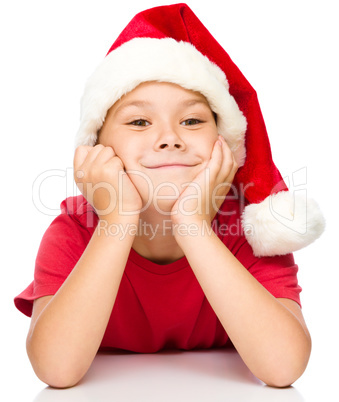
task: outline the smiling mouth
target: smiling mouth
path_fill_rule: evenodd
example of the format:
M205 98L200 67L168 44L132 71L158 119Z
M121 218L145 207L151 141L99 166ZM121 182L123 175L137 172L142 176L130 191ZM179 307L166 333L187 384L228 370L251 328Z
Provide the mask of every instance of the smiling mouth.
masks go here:
M147 167L148 169L152 169L167 168L175 168L192 167L197 165L176 164L162 164L164 165L160 165Z

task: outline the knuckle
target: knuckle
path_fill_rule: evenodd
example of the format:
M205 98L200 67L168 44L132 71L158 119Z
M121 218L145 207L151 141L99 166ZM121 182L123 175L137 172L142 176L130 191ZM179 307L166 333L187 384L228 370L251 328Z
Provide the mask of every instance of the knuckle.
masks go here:
M115 169L121 169L123 168L123 164L121 159L118 157L114 157L111 161L112 164Z
M84 145L80 145L76 148L75 153L79 152L84 149L85 149L86 146Z
M113 150L112 147L106 147L100 152L103 152L104 153L106 157L111 157L109 156L113 157L115 155Z
M85 177L85 173L84 171L79 169L80 170L74 170L74 180L77 182L79 182L83 181L84 177Z
M113 151L113 148L110 146L104 146L104 149L107 151Z
M92 148L95 149L102 149L106 147L102 144L97 144Z
M75 150L75 154L83 153L88 152L92 149L92 147L87 145L79 145Z

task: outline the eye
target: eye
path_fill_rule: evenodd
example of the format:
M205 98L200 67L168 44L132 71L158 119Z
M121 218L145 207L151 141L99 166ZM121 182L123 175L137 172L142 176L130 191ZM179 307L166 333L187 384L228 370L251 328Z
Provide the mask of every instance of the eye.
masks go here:
M139 127L143 127L151 125L150 124L147 120L141 119L137 119L139 120L135 120L127 124L137 126Z
M189 118L191 119L188 119L182 122L181 124L185 126L191 126L196 125L202 123L202 121L194 118Z

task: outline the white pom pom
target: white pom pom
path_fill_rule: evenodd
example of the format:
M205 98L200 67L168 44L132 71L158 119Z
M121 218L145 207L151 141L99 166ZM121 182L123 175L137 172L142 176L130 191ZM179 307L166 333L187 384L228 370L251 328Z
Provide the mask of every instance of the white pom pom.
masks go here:
M312 199L307 199L305 195L296 193L291 194L289 191L282 191L266 198L263 202L246 206L242 216L242 223L247 240L252 247L254 254L259 257L265 256L282 255L296 251L308 245L317 239L323 233L325 226L325 220L316 202Z

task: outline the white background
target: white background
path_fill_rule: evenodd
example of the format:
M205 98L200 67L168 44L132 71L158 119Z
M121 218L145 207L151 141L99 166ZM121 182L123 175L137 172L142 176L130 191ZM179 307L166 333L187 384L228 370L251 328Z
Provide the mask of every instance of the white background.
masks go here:
M31 401L46 386L35 377L25 353L25 339L30 320L14 308L13 298L32 281L35 257L42 235L58 211L60 202L67 196L75 194L71 173L74 138L79 123L79 100L86 80L102 59L117 36L133 16L141 10L166 3L150 0L117 2L103 0L15 1L1 2L0 11L1 69L1 202L2 252L1 308L2 326L1 334L2 392L9 386L14 400ZM270 138L274 160L284 177L302 169L307 168L307 192L320 204L328 223L323 237L294 256L299 266L299 281L303 289L302 296L303 312L313 339L313 354L305 374L294 385L305 400L310 401L323 393L338 395L336 390L338 353L338 307L337 288L339 264L336 257L338 214L336 207L339 193L337 187L339 84L337 1L289 0L282 1L262 0L213 0L201 1L187 0L187 3L228 53L257 91ZM34 184L49 171L50 178L41 183L39 205L33 192ZM54 213L46 214L47 209L55 209Z

